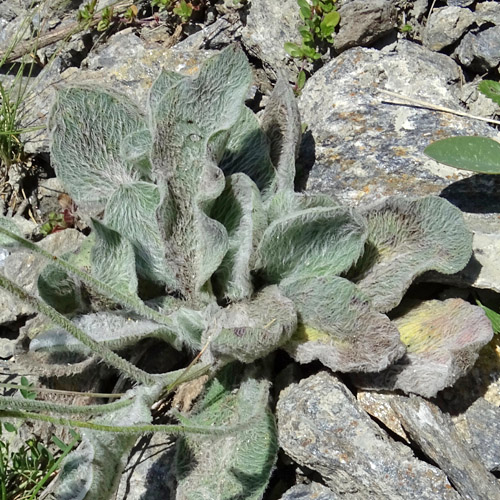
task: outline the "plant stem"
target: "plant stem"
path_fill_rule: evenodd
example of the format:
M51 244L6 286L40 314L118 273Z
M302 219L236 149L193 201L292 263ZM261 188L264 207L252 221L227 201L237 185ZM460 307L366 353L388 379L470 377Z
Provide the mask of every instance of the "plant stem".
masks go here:
M118 370L123 374L136 381L146 385L153 385L155 380L151 375L135 366L95 340L60 313L37 298L29 294L12 281L0 274L0 286L26 303L64 329L83 344L100 357L108 364Z
M125 294L96 279L87 273L70 264L65 260L55 256L36 245L30 241L0 226L0 233L5 235L16 241L26 248L41 256L63 270L76 276L91 288L97 291L108 298L115 301L139 314L143 317L157 322L163 325L168 326L174 329L173 321L169 317L162 314L147 306L139 299L127 294ZM175 333L172 333L172 340L176 339Z
M106 404L81 406L60 404L43 401L32 400L21 398L15 398L8 396L0 396L0 409L15 409L52 412L62 414L99 414L108 413L124 407L128 406L133 402L133 398Z
M0 410L0 418L30 419L47 422L58 425L88 429L98 431L131 434L135 435L156 432L162 432L174 435L189 433L207 435L226 435L231 433L240 431L248 426L253 424L255 415L251 415L249 418L242 422L234 425L222 426L195 426L172 424L147 424L127 426L119 426L103 424L51 416L17 410Z
M46 393L69 395L74 395L83 397L112 399L113 398L119 398L123 397L126 393L93 393L73 391L60 390L54 389L29 386L29 389L25 386L20 384L4 383L0 383L0 387L11 389L28 390L33 392Z

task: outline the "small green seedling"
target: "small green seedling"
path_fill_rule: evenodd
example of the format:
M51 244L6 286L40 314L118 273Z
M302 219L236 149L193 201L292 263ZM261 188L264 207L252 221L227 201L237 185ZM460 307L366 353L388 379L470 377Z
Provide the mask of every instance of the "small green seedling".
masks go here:
M193 12L193 8L189 2L188 4L185 0L181 0L179 4L173 9L173 13L179 16L180 18L183 23L188 22Z
M154 7L158 7L160 11L167 9L167 8L171 6L172 0L152 0L151 2L151 6Z
M77 18L78 22L85 26L89 26L93 19L96 10L97 0L92 0L86 4L79 10L77 14Z
M304 24L298 28L302 38L301 45L290 42L284 43L284 49L291 57L299 59L303 62L296 84L296 90L301 90L305 84L306 76L303 67L305 62L314 62L321 58L326 49L326 46L333 44L333 34L340 20L340 16L336 9L335 0L312 0L310 4L307 0L297 0L300 10L300 16Z
M113 8L110 6L108 6L103 9L101 16L101 18L97 25L97 30L103 32L101 31L106 31L110 26L113 20Z

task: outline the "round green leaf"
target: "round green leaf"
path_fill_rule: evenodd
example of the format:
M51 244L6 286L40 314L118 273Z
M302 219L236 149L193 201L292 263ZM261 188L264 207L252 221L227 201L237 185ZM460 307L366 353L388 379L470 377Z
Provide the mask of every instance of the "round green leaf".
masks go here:
M285 51L292 57L300 58L303 56L303 52L301 48L297 45L293 43L289 42L285 42L284 47Z
M435 142L428 146L424 151L426 155L441 163L457 168L481 173L496 174L500 173L500 143L492 139L486 137L466 136L461 136L444 139Z

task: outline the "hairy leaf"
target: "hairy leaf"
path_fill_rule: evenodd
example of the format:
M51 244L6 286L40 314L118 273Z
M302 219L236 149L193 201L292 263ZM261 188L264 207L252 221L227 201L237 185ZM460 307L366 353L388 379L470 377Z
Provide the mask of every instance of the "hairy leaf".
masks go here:
M84 330L90 337L111 349L115 350L125 348L147 338L157 338L173 344L178 348L182 347L180 341L177 337L178 332L174 325L168 328L148 320L139 319L133 316L122 313L100 312L77 317L73 320L76 326ZM81 352L90 355L91 351L63 329L57 327L48 330L37 336L30 344L30 351L56 351L63 350Z
M132 244L136 260L137 271L140 276L150 281L167 283L171 287L175 287L175 279L167 267L165 256L165 248L156 216L161 201L158 187L153 184L144 182L139 182L131 184L124 184L117 189L107 202L103 223L120 234L125 236Z
M211 213L213 218L223 224L227 231L229 239L229 247L221 265L214 275L214 286L219 295L231 301L241 300L251 296L254 288L250 271L255 262L255 252L266 226L266 218L259 191L254 182L244 174L240 173L231 176L226 179L226 188L216 201Z
M95 219L93 219L92 224L96 240L91 252L92 272L94 277L117 290L124 291L132 295L137 295L138 280L136 272L134 248L130 241L124 236Z
M22 232L19 226L10 218L0 215L0 226L8 231L20 236L23 236ZM10 248L19 246L19 243L6 235L0 233L0 247Z
M433 270L446 274L453 274L463 269L470 259L472 252L472 235L465 225L461 211L444 199L435 197L416 199L408 199L395 197L365 208L361 212L367 220L369 234L364 254L350 275L360 288L370 299L374 308L381 312L386 312L398 305L414 278L426 271Z
M262 271L270 282L277 283L287 276L311 276L334 275L344 272L358 259L362 252L366 236L366 232L363 219L349 210L344 208L317 207L305 210L283 217L271 223L263 236L258 249L259 260L256 267Z
M406 305L401 316L393 320L400 331L402 342L406 345L407 354L394 365L381 373L357 378L356 383L365 387L373 387L392 390L399 389L407 393L414 393L426 397L433 397L441 390L452 385L470 370L478 357L479 350L493 338L492 327L483 310L460 299L449 299L442 302L435 300Z
M299 362L306 363L318 359L325 365L335 371L349 372L356 371L377 371L385 368L403 355L405 349L399 338L399 333L395 325L384 315L373 310L367 297L352 283L343 278L335 276L288 278L279 285L283 293L293 301L299 314L300 322L298 329L286 346L287 351Z
M195 297L220 264L228 248L227 235L224 226L208 217L213 200L222 193L225 185L223 173L216 164L222 155L229 131L242 111L244 99L251 80L251 71L244 54L231 46L204 64L195 78L187 77L180 79L164 74L150 94L151 121L154 142L152 160L155 179L169 188L163 193L166 206L160 213L166 218L164 231L168 240L167 258L173 258L172 266L180 276L181 292L187 297ZM165 93L160 99L159 94L163 89Z
M252 111L244 106L237 121L231 129L222 159L219 165L226 176L239 172L245 173L254 181L261 190L266 188L274 177L274 168L271 162L268 141L265 134L261 128L258 119Z
M124 141L130 144L131 136L146 128L145 119L139 109L124 97L99 89L70 87L59 91L49 118L49 123L51 142L51 158L58 177L64 184L68 192L75 201L101 204L123 183L133 182L141 179L140 173L131 169L131 164L128 157L123 157L124 152L130 154L130 150L123 145Z
M238 387L238 367L232 364L221 372L211 383L203 399L195 410L195 414L189 419L194 425L212 426L241 425L241 430L234 434L208 438L188 435L179 440L176 457L176 471L178 483L177 498L185 500L234 500L238 498L249 500L258 500L262 499L278 451L274 418L267 405L268 382L246 376Z
M53 494L56 500L91 500L111 498L116 489L127 458L131 450L140 434L126 433L118 434L86 429L81 431L82 441L78 448L67 456L63 462ZM138 387L128 392L127 397L134 397L134 402L128 406L94 419L94 423L104 424L116 426L124 425L145 424L152 422L150 407L158 395L158 388L152 388Z
M300 115L293 91L286 77L282 74L278 79L263 114L262 121L262 127L270 142L271 159L276 170L276 187L281 190L293 190L295 175L295 160L298 155L301 138L301 126Z
M79 279L69 274L55 265L50 264L43 269L37 280L38 293L42 299L62 314L73 314L87 310L87 302L82 294L82 285ZM66 258L66 255L61 258Z
M269 199L266 205L268 220L271 222L288 215L312 208L323 207L330 207L332 208L340 206L339 202L331 196L320 194L299 193L288 190L281 190Z
M238 360L245 363L249 363L266 356L288 341L297 328L297 318L293 302L282 294L276 285L265 288L250 301L236 303L225 309L219 322L221 326L221 331L211 343L210 348L215 358L221 358L225 360Z

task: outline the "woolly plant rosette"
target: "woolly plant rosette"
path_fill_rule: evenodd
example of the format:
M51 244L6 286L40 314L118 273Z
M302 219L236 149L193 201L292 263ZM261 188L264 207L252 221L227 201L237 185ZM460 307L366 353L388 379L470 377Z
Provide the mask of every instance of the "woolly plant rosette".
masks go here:
M194 78L163 70L152 86L145 109L111 90L89 87L68 87L59 91L50 115L51 158L58 177L82 211L87 211L92 231L79 252L56 259L22 237L11 220L1 219L2 245L27 247L50 262L38 279L39 298L31 296L3 276L0 284L48 317L53 325L31 342L31 356L48 351L55 371L62 353L77 352L85 358L98 357L135 384L117 403L80 408L0 397L1 415L39 418L84 428L82 445L65 460L55 491L55 498L110 499L131 448L141 434L155 431L184 435L177 443L178 498L240 499L261 499L277 454L275 421L267 403L269 354L281 347L300 363L318 360L336 372L385 373L406 357L418 364L413 385L386 377L392 387L429 396L453 382L473 365L479 349L493 334L479 309L457 299L452 308L463 324L447 320L434 304L418 305L393 322L385 314L398 305L413 280L428 269L452 274L462 269L471 257L472 239L459 210L442 198L392 198L361 210L344 207L328 196L294 192L295 161L300 141L301 123L292 90L284 79L279 79L260 120L243 104L253 77L247 60L240 50L231 46L205 63ZM194 352L204 348L192 370L149 374L118 354L147 338ZM177 384L203 374L211 378L190 416L176 414L179 424L152 425L151 406ZM427 334L425 328L407 326L426 317L432 323L433 341L424 345L418 339ZM64 414L89 414L88 420L69 419ZM470 325L470 310L479 321Z

